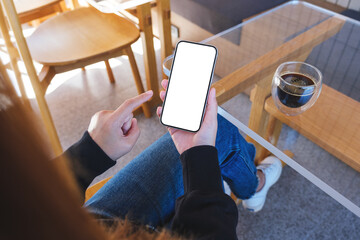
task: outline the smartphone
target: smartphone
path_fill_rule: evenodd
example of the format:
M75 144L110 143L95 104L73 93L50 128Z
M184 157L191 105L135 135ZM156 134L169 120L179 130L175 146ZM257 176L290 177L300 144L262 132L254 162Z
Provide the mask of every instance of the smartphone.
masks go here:
M204 114L209 90L213 76L217 55L217 51L216 47L209 45L186 41L180 41L176 46L172 67L170 72L169 81L166 93L161 116L160 121L163 125L192 132L196 132L200 129Z

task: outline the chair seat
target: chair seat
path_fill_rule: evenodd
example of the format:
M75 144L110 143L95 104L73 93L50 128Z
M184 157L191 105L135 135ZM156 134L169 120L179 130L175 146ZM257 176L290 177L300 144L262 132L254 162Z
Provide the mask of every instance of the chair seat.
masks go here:
M127 20L114 14L105 14L91 7L84 7L63 13L49 19L41 24L27 40L30 51L33 59L38 62L45 65L58 66L70 64L96 57L105 54L107 55L129 46L139 38L140 34L139 30L134 24Z

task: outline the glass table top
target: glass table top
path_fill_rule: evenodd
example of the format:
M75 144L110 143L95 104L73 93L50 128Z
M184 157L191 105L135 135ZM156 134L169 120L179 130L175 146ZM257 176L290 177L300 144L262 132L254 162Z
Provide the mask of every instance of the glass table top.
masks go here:
M207 39L201 42L216 46L219 52L214 79L222 114L227 115L247 135L266 147L291 167L355 214L360 217L360 117L360 23L356 21L307 3L294 1L284 4L243 23ZM271 82L277 67L285 61L300 61L308 63L319 69L323 75L323 87L319 98L312 108L295 117L289 117L277 110L270 95ZM270 115L283 122L277 146L269 137L271 143L264 141ZM278 150L289 150L295 155L290 158ZM251 100L243 92L249 92L252 88ZM257 93L253 92L256 83ZM253 131L247 128L248 124ZM260 136L254 136L255 132Z
M239 128L242 133L249 136L283 161L308 180L356 215L360 217L360 197L359 192L360 182L359 165L360 157L358 147L360 139L360 118L359 114L360 84L359 71L360 61L360 24L356 21L307 3L294 1L280 6L256 17L249 21L233 27L201 42L214 45L219 49L218 63L215 70L214 85L217 89L220 102L219 113L224 116ZM238 94L248 87L247 92L256 84L262 88L270 88L272 78L277 66L286 61L300 60L319 68L323 75L323 93L320 99L311 110L292 119L279 112L274 106L266 110L284 122L277 146L272 138L264 140L264 130L254 128L255 132L248 128L249 118L256 121L262 115L252 114L254 104L243 94ZM164 72L168 75L172 60L170 55L164 62ZM296 155L290 158L278 149L289 150ZM266 105L272 102L271 98L266 100ZM336 121L337 117L345 120ZM320 138L316 137L319 133Z

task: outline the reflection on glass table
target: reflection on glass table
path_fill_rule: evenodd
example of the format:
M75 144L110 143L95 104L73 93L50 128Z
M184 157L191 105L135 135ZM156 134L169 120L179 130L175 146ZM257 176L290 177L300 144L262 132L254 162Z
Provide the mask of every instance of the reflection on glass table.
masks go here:
M360 217L360 102L360 24L356 21L307 3L294 1L287 3L262 14L250 20L207 39L201 42L216 46L219 52L215 73L214 86L217 90L217 98L220 105L238 127L248 135L247 139L255 144L257 149L257 162L269 154L274 154L299 173L356 215ZM279 111L271 96L271 83L277 67L286 61L300 61L313 65L323 73L323 86L319 98L311 108L297 116L288 116ZM246 102L241 93L251 88L250 102ZM290 158L278 150L289 150L295 155ZM170 67L171 59L164 65ZM246 125L251 129L246 131Z

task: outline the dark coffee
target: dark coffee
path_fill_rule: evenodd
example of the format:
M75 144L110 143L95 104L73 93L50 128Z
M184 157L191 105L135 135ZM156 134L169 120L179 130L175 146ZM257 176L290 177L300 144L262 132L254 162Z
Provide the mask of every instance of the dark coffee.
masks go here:
M315 84L313 80L307 76L297 73L287 73L281 76L284 82L280 81L280 85L277 88L277 93L278 97L282 104L288 107L293 108L297 108L302 106L306 104L311 98L314 92L315 88Z

